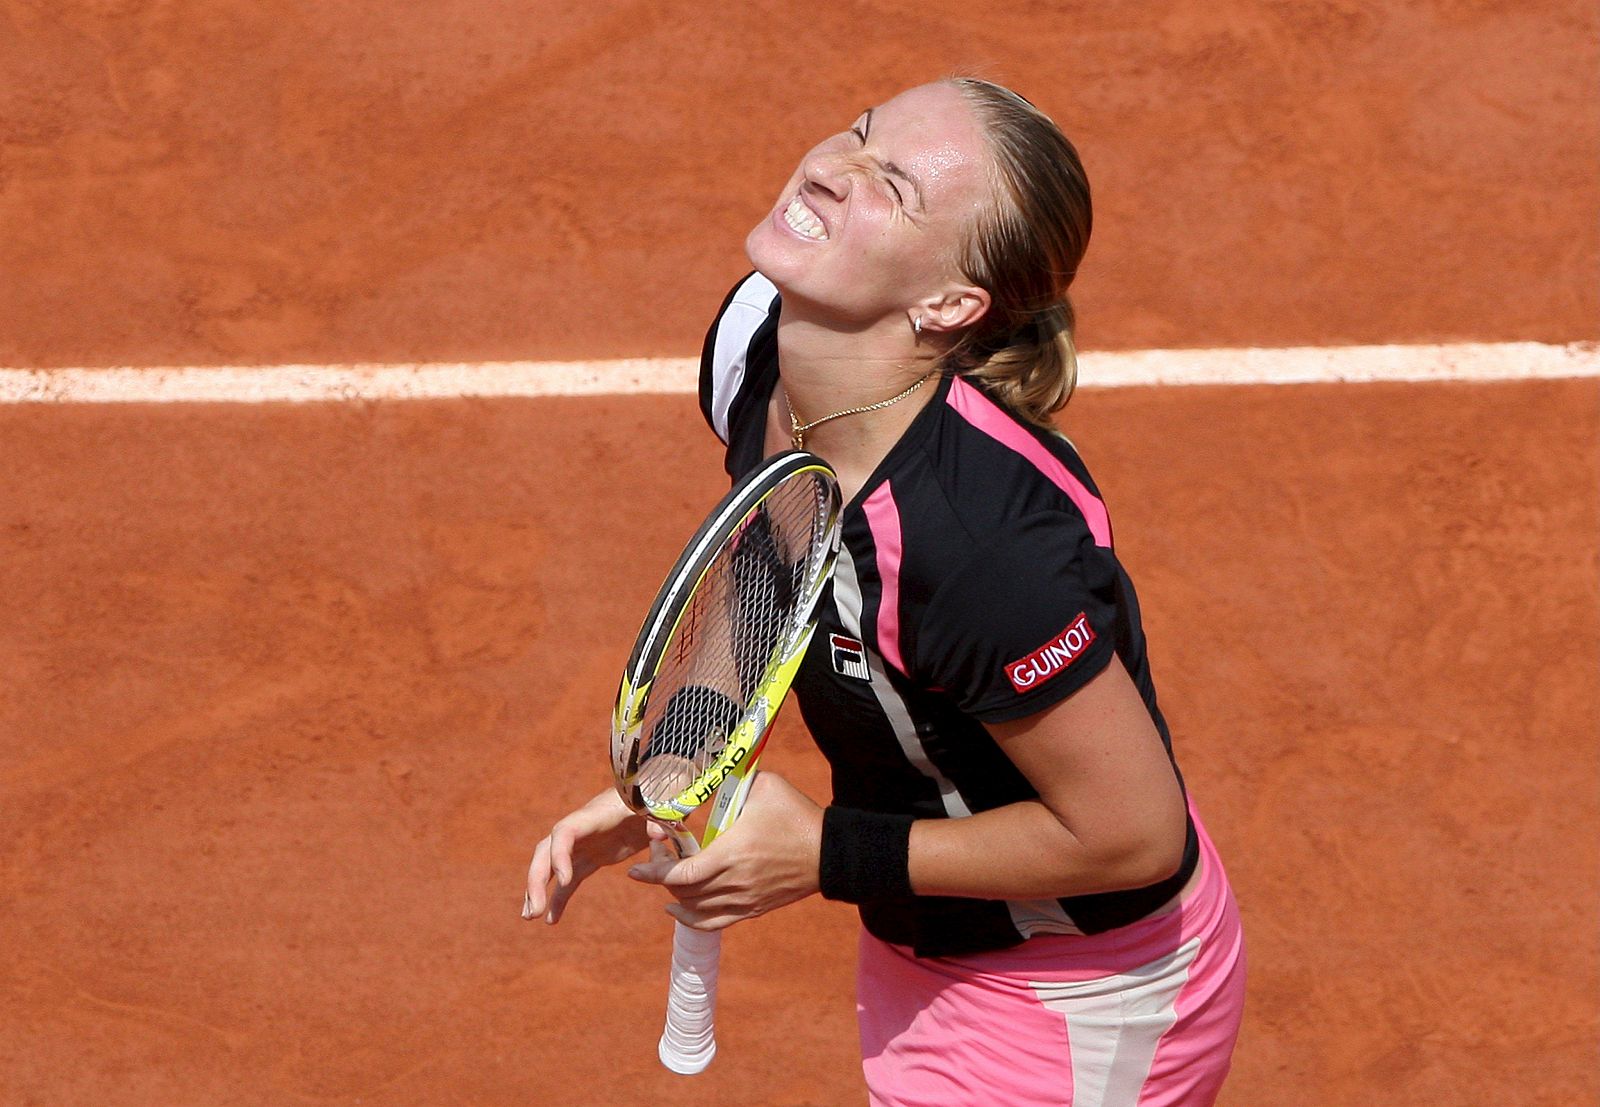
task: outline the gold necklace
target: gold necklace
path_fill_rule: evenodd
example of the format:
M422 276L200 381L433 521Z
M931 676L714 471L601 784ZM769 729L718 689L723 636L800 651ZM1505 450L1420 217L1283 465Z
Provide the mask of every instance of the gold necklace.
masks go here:
M929 372L898 394L888 399L868 405L842 410L805 424L800 424L786 389L781 384L791 427L791 443L794 449L804 449L804 435L809 431L825 423L845 416L864 413L885 408L905 398L914 392L933 375L934 369Z

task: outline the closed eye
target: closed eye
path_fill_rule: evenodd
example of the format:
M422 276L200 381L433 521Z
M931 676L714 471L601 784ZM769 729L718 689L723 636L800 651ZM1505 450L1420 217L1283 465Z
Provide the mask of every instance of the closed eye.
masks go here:
M904 195L900 187L886 175L883 182L892 190L898 204L904 208L905 202ZM856 124L850 129L850 133L856 137L864 147L866 141L866 133L861 124ZM870 120L870 111L866 119Z

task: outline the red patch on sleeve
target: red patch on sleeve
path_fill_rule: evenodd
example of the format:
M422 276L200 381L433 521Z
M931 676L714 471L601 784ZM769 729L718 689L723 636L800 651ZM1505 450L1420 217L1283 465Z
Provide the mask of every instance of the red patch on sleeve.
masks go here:
M1005 672L1015 690L1020 694L1028 691L1062 672L1096 640L1096 634L1087 622L1086 613L1080 612L1062 632L1024 657L1005 665Z

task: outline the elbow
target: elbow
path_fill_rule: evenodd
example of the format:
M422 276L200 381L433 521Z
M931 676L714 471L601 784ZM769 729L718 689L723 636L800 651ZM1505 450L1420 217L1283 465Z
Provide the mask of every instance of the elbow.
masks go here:
M1187 837L1186 820L1174 832L1165 828L1159 833L1143 835L1127 840L1104 858L1105 891L1121 891L1143 888L1158 884L1173 877L1182 867Z
M1130 887L1146 887L1166 881L1177 874L1183 864L1185 841L1185 834L1180 834L1175 838L1165 838L1158 844L1152 846L1144 852L1137 882Z
M1129 856L1131 882L1127 888L1142 888L1158 884L1175 876L1182 867L1188 841L1189 823L1187 807L1180 793L1175 793L1169 802L1161 804L1142 828L1143 832L1135 836L1134 845Z

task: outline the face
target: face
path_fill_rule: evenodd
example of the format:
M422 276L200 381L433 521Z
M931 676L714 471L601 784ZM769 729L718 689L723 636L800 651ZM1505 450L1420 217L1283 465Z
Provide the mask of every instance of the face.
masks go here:
M899 315L899 326L928 298L952 287L970 288L956 262L976 215L993 199L986 140L971 109L955 86L935 84L917 87L858 117L849 128L832 136L807 153L766 217L746 238L751 263L778 286L788 300L803 300L811 309L863 327Z

